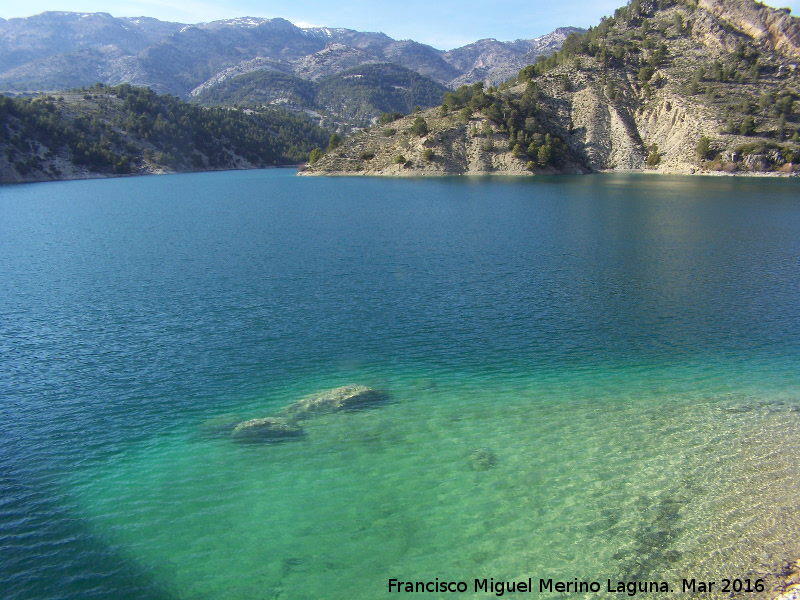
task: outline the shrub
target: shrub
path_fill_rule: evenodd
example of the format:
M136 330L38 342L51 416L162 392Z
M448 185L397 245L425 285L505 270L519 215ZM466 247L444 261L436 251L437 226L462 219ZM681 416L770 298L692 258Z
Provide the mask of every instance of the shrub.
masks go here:
M710 153L710 139L706 136L702 136L698 142L696 148L696 152L699 159L705 159Z
M426 161L433 161L435 155L433 149L429 148L426 148L423 153L423 156Z
M395 128L388 128L383 131L383 135L386 137L391 137L395 135L397 131Z
M642 83L647 82L654 76L655 70L653 67L648 65L641 68L638 73L638 78Z
M323 155L323 151L319 148L314 148L311 152L309 158L309 163L311 164L315 164Z
M328 153L337 148L341 145L341 137L335 133L331 135L327 148Z
M380 125L384 125L396 120L402 118L402 114L398 112L391 113L381 113L379 120Z
M538 153L538 163L540 167L545 167L550 161L552 156L551 147L547 145L544 145L539 148Z
M394 163L399 165L403 165L407 162L405 157L403 155L399 155L394 159Z
M425 136L429 131L427 123L422 116L417 116L415 120L410 129L411 133L420 137Z
M740 134L744 136L749 136L755 134L755 121L753 117L748 115L742 121L740 128Z
M660 154L658 153L658 149L657 145L653 144L650 148L650 153L647 158L646 163L648 167L652 168L658 165L660 161Z

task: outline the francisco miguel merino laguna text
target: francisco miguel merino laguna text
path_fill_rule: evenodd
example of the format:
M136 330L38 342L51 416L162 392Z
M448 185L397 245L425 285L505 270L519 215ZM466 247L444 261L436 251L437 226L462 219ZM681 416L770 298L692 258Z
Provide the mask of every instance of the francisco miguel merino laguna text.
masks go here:
M663 581L618 581L613 583L609 578L604 589L599 581L554 581L550 579L538 579L540 593L552 592L567 593L585 593L589 592L596 593L602 590L611 593L623 593L629 596L634 596L638 593L667 593L671 591L667 582ZM389 579L389 592L422 593L439 593L448 592L463 593L468 591L469 587L468 583L464 581L441 581L437 578L432 581L404 581L396 579ZM499 597L507 593L530 593L534 592L533 578L521 581L506 581L483 578L485 579L474 579L473 590L476 593L480 592L491 593Z

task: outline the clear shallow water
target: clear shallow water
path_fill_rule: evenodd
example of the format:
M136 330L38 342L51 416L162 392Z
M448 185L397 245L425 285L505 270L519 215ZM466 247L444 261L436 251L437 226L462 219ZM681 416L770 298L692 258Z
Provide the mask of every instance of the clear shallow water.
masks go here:
M565 579L724 577L765 570L800 552L800 520L796 500L800 461L800 210L796 181L615 176L517 180L444 179L436 181L296 178L291 171L260 171L0 187L0 378L2 433L0 440L0 584L10 598L377 598L386 593L388 579L558 578ZM390 391L394 402L380 409L308 420L305 439L278 445L244 446L203 434L209 419L267 416L308 393L349 383L362 383ZM493 468L475 470L474 452L495 457Z

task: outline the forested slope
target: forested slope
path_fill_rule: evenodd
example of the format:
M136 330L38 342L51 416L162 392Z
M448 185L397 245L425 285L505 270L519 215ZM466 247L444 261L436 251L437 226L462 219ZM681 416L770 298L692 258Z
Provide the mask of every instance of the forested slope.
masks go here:
M165 95L124 84L116 87L97 86L87 90L55 96L43 96L31 99L0 96L0 182L25 181L126 174L247 168L297 163L307 158L311 150L327 143L330 133L316 126L308 119L280 109L249 111L224 108L205 108Z

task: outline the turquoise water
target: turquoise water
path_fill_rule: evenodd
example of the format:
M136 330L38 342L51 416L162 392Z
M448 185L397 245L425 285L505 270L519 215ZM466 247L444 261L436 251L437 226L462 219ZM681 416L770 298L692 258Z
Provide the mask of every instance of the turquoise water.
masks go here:
M488 598L472 589L473 578L591 580L743 577L776 570L785 558L800 556L800 438L800 205L794 180L614 176L507 179L388 180L296 178L291 171L271 170L0 187L0 420L0 588L8 598L369 599L388 597L388 579L468 581L469 593L414 596ZM209 433L209 423L268 416L307 394L351 383L371 385L392 395L387 406L305 420L306 437L281 444L245 445Z

